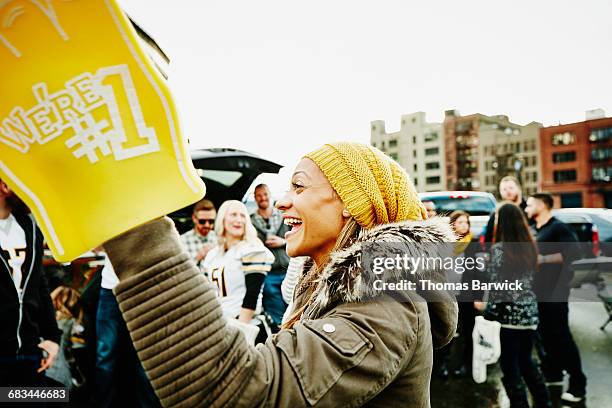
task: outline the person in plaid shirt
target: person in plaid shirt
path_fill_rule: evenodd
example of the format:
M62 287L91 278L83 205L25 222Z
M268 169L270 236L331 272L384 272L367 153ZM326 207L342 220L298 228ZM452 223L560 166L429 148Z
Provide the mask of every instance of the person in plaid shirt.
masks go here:
M194 205L192 216L192 220L194 224L193 229L181 235L181 240L186 250L199 268L202 262L208 253L218 241L214 231L214 226L216 215L216 210L213 203L210 200L202 199Z
M282 297L281 285L286 273L289 262L289 258L286 252L286 243L284 237L285 233L289 230L289 226L284 223L281 212L275 208L271 201L271 195L268 186L264 184L260 184L255 187L254 197L258 207L257 211L251 215L251 220L257 232L259 238L264 244L273 254L275 259L270 270L265 278L263 289L263 304L264 312L269 316L273 323L272 330L274 332L278 331L287 306Z

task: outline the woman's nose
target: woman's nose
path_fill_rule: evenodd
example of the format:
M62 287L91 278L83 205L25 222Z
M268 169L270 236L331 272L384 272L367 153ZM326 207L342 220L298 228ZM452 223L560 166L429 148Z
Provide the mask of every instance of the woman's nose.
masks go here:
M281 211L285 211L291 207L292 203L291 193L292 192L288 191L283 195L283 197L276 202L275 207Z

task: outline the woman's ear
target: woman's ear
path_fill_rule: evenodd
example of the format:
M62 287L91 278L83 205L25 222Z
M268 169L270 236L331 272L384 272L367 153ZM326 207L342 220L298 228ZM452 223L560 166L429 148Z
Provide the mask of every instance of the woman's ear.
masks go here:
M347 208L344 208L342 212L342 216L345 218L350 218L351 216L351 215Z
M3 195L8 195L10 192L10 190L4 181L0 180L0 193L5 194Z

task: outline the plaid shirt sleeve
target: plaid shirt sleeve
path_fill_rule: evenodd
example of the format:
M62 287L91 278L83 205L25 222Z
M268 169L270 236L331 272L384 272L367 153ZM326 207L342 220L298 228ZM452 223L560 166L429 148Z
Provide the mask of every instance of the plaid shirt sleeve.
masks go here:
M198 252L202 245L196 236L193 230L191 230L183 234L182 234L180 238L184 248L195 263L196 256Z

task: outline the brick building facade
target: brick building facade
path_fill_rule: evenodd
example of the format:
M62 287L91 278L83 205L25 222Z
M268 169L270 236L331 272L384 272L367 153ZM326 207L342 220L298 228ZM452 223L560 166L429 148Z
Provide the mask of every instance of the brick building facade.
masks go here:
M583 122L540 128L540 134L541 190L553 194L555 201L555 207L591 207L595 208L612 207L612 117L589 120Z

